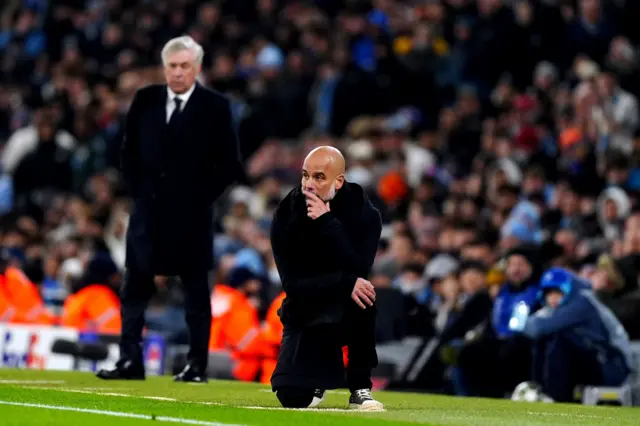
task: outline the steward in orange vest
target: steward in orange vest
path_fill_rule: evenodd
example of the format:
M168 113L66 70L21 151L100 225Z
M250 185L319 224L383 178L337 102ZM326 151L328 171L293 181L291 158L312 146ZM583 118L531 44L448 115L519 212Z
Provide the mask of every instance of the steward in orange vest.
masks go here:
M258 378L261 357L259 340L260 330L260 324L256 300L260 291L261 283L258 277L246 268L236 268L231 271L229 278L229 285L217 284L214 288L211 299L212 313L212 320L209 351L224 351L230 353L233 360L232 375L235 379L245 381L254 381Z
M121 331L120 300L117 293L119 286L119 275L117 267L108 254L98 254L90 262L84 275L77 286L71 289L72 293L65 301L61 318L61 325L75 328L81 331L91 331L103 334L110 334L119 335Z
M31 324L52 325L57 323L57 317L46 309L38 288L20 269L10 264L10 260L7 249L0 250L0 322L9 322L27 324Z

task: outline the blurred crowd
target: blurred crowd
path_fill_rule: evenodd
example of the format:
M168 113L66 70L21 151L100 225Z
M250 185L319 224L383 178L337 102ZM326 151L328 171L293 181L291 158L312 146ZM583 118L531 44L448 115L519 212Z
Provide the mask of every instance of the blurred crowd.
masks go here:
M524 291L545 266L565 266L591 282L600 299L613 310L634 340L640 338L640 290L638 283L640 244L640 121L639 2L632 0L257 0L154 0L5 0L0 11L0 240L6 264L21 270L39 290L44 306L58 315L69 296L90 284L100 283L117 291L124 262L125 237L130 205L119 178L118 162L124 117L137 87L162 81L159 51L168 39L187 33L206 48L200 82L232 98L248 179L223 197L216 211L216 270L212 284L234 284L262 319L281 289L268 238L273 209L291 187L299 184L302 159L316 145L334 145L343 151L347 160L346 180L362 185L381 212L385 225L371 280L380 292L379 342L395 341L408 336L447 336L450 341L468 338L483 324L499 340L509 333L503 327L504 294ZM149 328L183 332L179 282L158 278L155 303L149 314ZM526 252L526 266L508 268L504 255ZM446 346L440 363L455 357L455 348ZM485 304L470 304L477 292L487 295ZM473 320L459 324L472 307Z

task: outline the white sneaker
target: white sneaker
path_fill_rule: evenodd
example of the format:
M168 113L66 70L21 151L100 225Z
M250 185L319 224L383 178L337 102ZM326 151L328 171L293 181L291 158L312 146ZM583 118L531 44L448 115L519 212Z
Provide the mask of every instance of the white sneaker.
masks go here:
M308 407L309 408L315 408L319 406L324 400L326 392L325 391L320 389L316 389L314 392L314 396L312 401Z
M523 382L516 387L513 393L511 398L513 401L528 402L535 402L552 403L555 401L544 393L540 387L536 383L532 382Z
M352 393L349 400L350 408L355 410L375 412L376 411L384 411L384 405L378 401L373 398L370 389L360 389L353 392Z

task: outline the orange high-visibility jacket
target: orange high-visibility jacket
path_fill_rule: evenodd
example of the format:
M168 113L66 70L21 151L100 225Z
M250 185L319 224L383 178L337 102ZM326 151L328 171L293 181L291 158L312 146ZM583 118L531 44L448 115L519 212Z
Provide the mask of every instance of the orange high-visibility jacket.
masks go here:
M214 289L211 299L212 311L212 321L209 351L229 351L236 362L233 369L233 375L237 380L248 381L254 381L258 374L260 354L256 349L260 347L258 343L260 324L257 310L243 293L226 285L217 284Z
M111 289L104 285L100 284L92 284L73 294L67 297L64 304L61 319L61 325L72 327L82 331L92 331L103 334L120 334L121 330L120 300L116 294Z
M282 339L283 331L283 327L278 312L286 295L283 291L271 304L267 313L261 332L261 340L264 347L264 357L262 361L262 369L260 381L265 384L269 384L277 363L278 356Z
M3 289L4 285L0 284L0 323L9 322L15 322L18 316L18 311L16 307L11 304ZM4 280L4 277L1 277L0 279Z
M0 282L1 291L8 302L18 311L18 315L13 318L12 322L35 324L52 325L57 323L57 317L47 310L36 285L30 281L26 275L19 269L14 267L7 267L3 276Z

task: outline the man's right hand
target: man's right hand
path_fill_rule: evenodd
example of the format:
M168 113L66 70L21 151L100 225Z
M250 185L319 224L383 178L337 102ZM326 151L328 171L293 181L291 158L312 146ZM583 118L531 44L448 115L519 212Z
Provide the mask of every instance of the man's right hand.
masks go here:
M362 278L358 278L354 286L351 297L362 309L366 309L367 305L372 307L376 297L375 292L374 286L369 281Z

